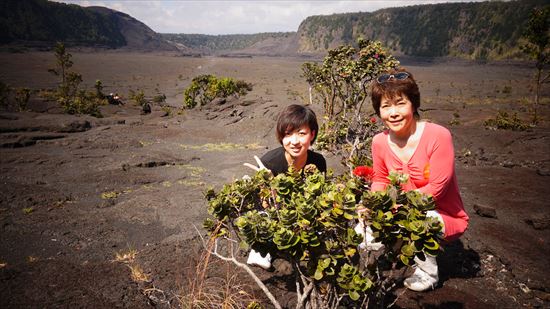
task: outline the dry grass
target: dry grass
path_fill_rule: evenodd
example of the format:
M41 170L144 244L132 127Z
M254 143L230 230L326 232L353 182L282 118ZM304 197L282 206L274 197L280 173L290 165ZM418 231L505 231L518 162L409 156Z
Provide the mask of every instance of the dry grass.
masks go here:
M150 276L144 272L142 268L136 261L137 254L137 250L129 248L127 251L116 252L114 262L118 262L126 264L129 268L131 272L131 277L133 281L138 283L141 282L150 282L151 280Z
M134 282L149 282L151 281L149 275L145 273L142 269L140 265L133 263L132 264L128 264L129 269L130 267L131 273L131 277Z
M176 295L180 308L222 308L220 309L246 308L251 304L257 304L257 298L249 292L253 289L245 283L244 284L238 268L229 263L211 259L214 242L213 238L209 240L205 247L199 253L195 268L191 270L188 276L189 280L186 287L181 288L181 294Z
M128 251L124 252L117 252L115 255L115 261L118 262L128 263L132 263L134 262L137 255L137 250L133 249L128 249Z
M212 277L206 278L197 276L190 284L194 288L187 293L177 296L178 301L181 308L215 308L230 309L245 308L252 303L257 303L257 298L249 292L252 288L243 282L238 273L234 267L228 263L225 263L225 277ZM210 267L215 267L221 263L209 263Z
M33 256L29 256L28 255L27 260L29 263L33 263L37 261L38 261L38 257Z

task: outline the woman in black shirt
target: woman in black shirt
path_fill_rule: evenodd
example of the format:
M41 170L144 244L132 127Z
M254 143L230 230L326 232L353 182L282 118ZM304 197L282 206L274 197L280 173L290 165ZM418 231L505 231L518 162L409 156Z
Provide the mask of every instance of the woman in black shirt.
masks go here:
M258 166L247 163L245 165L257 171L261 169L267 169L271 171L274 176L288 171L289 166L293 166L295 170L302 170L306 165L313 164L322 172L326 172L326 161L322 155L309 149L315 140L318 132L318 125L315 113L308 106L298 105L290 105L281 111L278 117L276 131L276 136L281 146L266 153L260 159L256 156L254 156ZM246 263L268 269L271 267L271 257L269 253L264 257L259 253L252 249Z

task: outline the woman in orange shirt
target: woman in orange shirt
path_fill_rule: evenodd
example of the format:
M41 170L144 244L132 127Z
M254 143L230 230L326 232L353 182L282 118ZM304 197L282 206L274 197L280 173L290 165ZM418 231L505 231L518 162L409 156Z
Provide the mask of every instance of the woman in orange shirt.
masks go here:
M420 94L416 83L411 73L403 70L394 70L380 76L373 84L371 93L372 103L375 111L388 129L373 138L372 151L374 176L371 190L375 191L384 190L389 183L388 176L391 171L395 171L409 175L409 181L404 186L404 190L416 190L433 196L436 204L436 211L428 211L428 216L436 217L443 225L443 232L445 240L454 240L461 236L467 228L469 218L464 209L457 182L454 165L454 149L451 134L447 129L437 124L421 121L418 111L420 104ZM404 285L411 290L424 291L434 287L438 281L438 269L435 257L427 256L425 262L415 258L415 273L404 281Z

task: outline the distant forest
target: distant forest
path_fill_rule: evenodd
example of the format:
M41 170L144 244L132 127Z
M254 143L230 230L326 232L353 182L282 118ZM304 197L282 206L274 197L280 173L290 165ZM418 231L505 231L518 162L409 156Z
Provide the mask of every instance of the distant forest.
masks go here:
M354 43L358 37L379 40L394 51L398 51L407 55L432 57L437 56L455 56L476 59L496 59L514 57L519 51L519 42L530 14L534 7L550 6L550 0L523 0L504 2L452 3L428 5L418 5L405 7L384 9L369 13L334 14L329 16L312 16L305 19L301 24L298 31L300 42L299 51L313 52L326 50L344 43Z
M287 38L296 34L295 32L274 32L272 33L244 34L224 35L185 34L161 34L163 38L173 42L182 44L190 48L203 51L220 51L244 49L264 40L272 38Z
M16 41L37 42L49 42L62 41L70 45L102 46L114 48L126 45L126 40L120 30L117 19L113 16L105 15L79 6L53 2L49 2L45 0L1 0L0 5L0 43L4 44Z

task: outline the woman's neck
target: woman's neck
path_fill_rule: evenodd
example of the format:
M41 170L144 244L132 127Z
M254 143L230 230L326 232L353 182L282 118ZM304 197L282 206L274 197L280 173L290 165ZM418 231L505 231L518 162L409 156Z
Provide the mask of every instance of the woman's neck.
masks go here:
M401 132L395 132L390 130L389 134L392 142L399 147L405 147L410 138L416 134L418 132L417 127L417 120L413 121L412 120L410 127L405 129Z
M300 157L295 157L291 156L288 152L285 151L285 158L288 164L288 166L294 166L292 167L296 170L301 170L305 165L307 161L307 151L306 154L304 156Z

